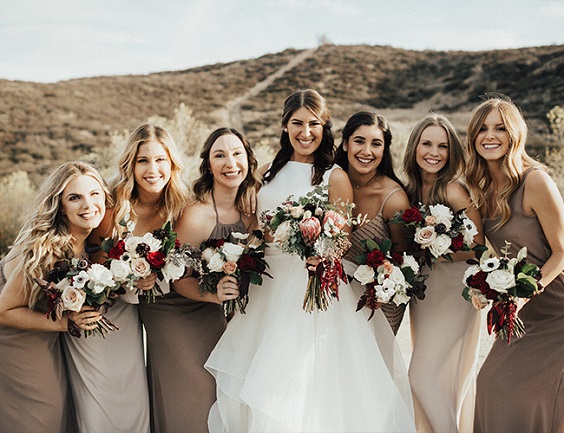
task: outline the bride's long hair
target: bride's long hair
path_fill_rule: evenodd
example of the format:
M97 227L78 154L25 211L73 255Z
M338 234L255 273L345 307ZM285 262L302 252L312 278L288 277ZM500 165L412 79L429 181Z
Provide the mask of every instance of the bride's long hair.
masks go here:
M28 302L29 308L33 307L39 298L41 290L34 278L44 279L56 261L66 258L69 259L73 257L73 247L74 239L69 230L68 219L63 213L62 202L62 194L67 185L74 179L81 175L87 175L93 178L101 185L105 195L107 208L113 204L110 192L104 181L96 169L84 162L67 162L60 166L42 183L34 202L34 208L29 218L20 231L13 244L11 253L22 255L17 269L22 271L24 276L21 289Z

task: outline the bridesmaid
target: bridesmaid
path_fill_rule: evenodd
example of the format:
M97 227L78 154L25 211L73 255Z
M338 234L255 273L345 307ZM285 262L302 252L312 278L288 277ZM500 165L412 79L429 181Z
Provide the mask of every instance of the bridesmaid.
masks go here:
M25 432L61 432L74 431L74 423L68 416L70 394L68 388L61 348L59 342L59 332L66 332L73 323L83 330L94 330L100 317L99 313L86 306L82 312L65 314L61 320L52 321L45 318L46 300L33 278L44 279L58 260L85 257L86 240L92 229L100 224L104 216L107 203L111 202L111 196L100 175L95 169L81 162L69 162L58 167L41 186L34 204L34 210L20 231L9 254L0 261L0 365L0 433Z
M479 313L461 296L463 274L468 265L464 261L474 255L468 252L459 252L453 255L454 263L443 260L437 261L432 268L424 271L428 276L425 300L410 304L410 315L413 350L409 371L409 375L414 398L415 413L418 432L471 432L479 332ZM428 205L445 204L455 211L466 209L467 216L475 223L479 233L473 241L483 244L480 215L472 205L468 191L460 180L465 166L464 151L453 125L444 116L432 114L418 122L410 134L404 158L404 167L408 182L406 188L411 204L422 203Z
M219 281L216 294L199 292L198 280L189 273L189 277L172 283L173 291L155 304L141 303L141 312L147 331L149 367L152 397L153 431L157 433L202 433L208 431L207 425L208 413L216 398L214 377L204 369L204 363L225 329L226 322L221 305L223 301L236 298L239 292L237 282L233 277L225 277ZM232 232L245 232L256 225L256 217L251 218L244 215L239 210L243 198L249 190L258 187L258 179L256 173L257 161L247 140L235 129L221 128L212 132L205 142L200 153L200 176L193 185L195 201L186 207L175 225L179 240L197 246L209 239L229 238Z
M346 171L353 186L355 208L354 215L366 215L370 221L354 230L350 238L352 245L346 258L354 263L354 258L362 252L360 241L369 238L380 242L387 239L392 239L395 250L402 252L405 238L402 224L388 224L394 214L409 207L409 200L400 181L394 172L390 148L392 140L392 134L387 121L383 116L368 112L357 112L349 118L342 132L342 140L336 152L335 162ZM407 305L383 304L381 308L395 334L397 334Z
M474 432L564 432L564 321L562 316L564 309L564 204L560 193L542 165L530 158L525 151L527 126L519 109L504 95L484 101L474 109L468 126L467 145L469 156L467 176L468 184L484 220L484 228L488 240L498 253L508 240L513 258L522 247L527 247L529 261L541 267L543 292L526 303L519 312L527 333L521 339L513 338L509 346L506 340L498 338L481 368L477 382L477 393Z
M107 315L121 330L112 333L104 339L91 339L76 341L66 338L66 344L72 388L81 431L85 433L98 432L148 432L150 411L148 386L144 359L142 333L137 297L132 291L120 297ZM180 212L187 193L180 179L181 161L172 138L164 129L152 124L142 124L131 133L119 159L119 174L112 188L115 206L91 237L99 241L99 237L116 237L123 228L118 224L128 212L135 225L133 235L141 235L161 227L166 220L173 219ZM151 289L157 277L153 275L137 283L137 289Z

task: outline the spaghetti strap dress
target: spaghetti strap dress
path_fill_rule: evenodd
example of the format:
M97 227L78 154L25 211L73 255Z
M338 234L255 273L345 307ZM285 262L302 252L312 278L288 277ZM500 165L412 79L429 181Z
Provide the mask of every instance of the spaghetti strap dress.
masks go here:
M373 324L368 321L368 311L356 313L357 295L347 283L339 286L340 299L332 303L326 311L305 312L302 307L308 276L304 263L297 255L284 254L273 243L266 250L266 258L272 279L266 279L261 286L250 285L250 301L244 314L235 314L222 337L206 362L206 367L217 379L217 401L210 411L209 426L211 432L411 432L415 431L412 410L390 372L374 333ZM311 183L312 165L304 163L289 161L277 174L274 180L262 187L258 195L258 212L275 208L292 193L296 199L312 189ZM382 330L393 339L393 333L380 311ZM328 183L331 169L324 174L324 184Z
M351 234L350 239L352 245L345 258L355 264L355 257L362 254L362 250L361 241L365 239L371 239L381 243L384 240L390 239L390 234L388 226L384 220L383 215L383 209L388 199L396 192L403 189L400 187L390 191L384 199L377 215L367 223L361 226ZM393 303L384 304L380 307L389 324L395 336L398 331L403 319L406 308L406 304L397 305Z
M74 423L71 417L70 395L58 332L29 331L0 326L0 433L24 432L29 433L66 433L74 430ZM4 268L6 262L5 258L0 261L0 294L6 283ZM41 299L35 309L43 312Z
M140 302L141 316L146 329L148 366L151 402L152 433L204 433L208 431L207 420L209 411L216 398L214 377L204 369L204 363L225 329L226 321L221 305L187 299L172 290L154 303ZM246 232L245 225L241 217L236 223L224 224L220 222L216 211L216 224L208 239L228 239L233 232Z
M410 319L413 350L409 370L409 375L414 398L415 414L418 432L436 432L465 433L472 432L480 329L480 312L475 310L461 295L463 288L463 274L469 265L464 260L453 262L436 262L431 269L424 268L423 273L428 275L424 300L413 299L410 303Z
M509 346L506 339L497 338L480 370L477 381L477 393L474 432L479 433L526 433L541 432L564 433L564 273L560 273L540 294L530 299L518 313L524 324L526 334L520 338L513 337ZM511 257L516 257L521 247L527 247L527 261L542 267L552 254L549 244L537 217L526 215L522 207L523 193L526 186L526 178L534 168L526 172L518 188L509 199L511 218L502 226L496 229L497 220L484 219L484 225L486 237L499 255L507 240L510 244Z

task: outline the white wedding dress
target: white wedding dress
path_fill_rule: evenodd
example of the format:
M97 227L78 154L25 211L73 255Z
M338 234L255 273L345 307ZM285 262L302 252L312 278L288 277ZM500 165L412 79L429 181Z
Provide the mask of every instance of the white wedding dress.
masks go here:
M412 403L406 370L389 325L381 312L377 311L372 320L367 321L369 310L355 312L360 292L343 283L339 286L340 300L332 302L327 311L308 314L301 308L308 278L302 259L296 256L283 254L271 243L266 257L270 267L268 271L274 279L265 278L262 286L251 286L246 314L236 314L228 324L227 329L208 359L206 367L217 380L217 400L209 414L210 432L415 432ZM261 189L258 199L259 212L274 208L291 194L296 198L310 191L311 164L288 162L271 183ZM330 170L324 175L324 183L329 180Z

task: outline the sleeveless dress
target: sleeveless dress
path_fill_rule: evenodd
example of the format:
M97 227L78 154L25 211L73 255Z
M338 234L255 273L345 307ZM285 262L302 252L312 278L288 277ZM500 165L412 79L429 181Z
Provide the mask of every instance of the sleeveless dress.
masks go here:
M519 316L524 322L526 334L521 338L513 337L509 346L506 340L497 338L478 375L476 408L474 429L476 433L491 432L502 433L509 432L530 433L545 432L564 433L564 273L560 273L541 293L528 301L519 312ZM518 251L526 245L528 253L527 260L541 267L551 255L550 247L537 217L525 215L522 208L523 193L530 170L526 172L520 185L510 198L511 219L495 231L496 220L484 219L485 234L497 253L505 244L505 239L510 243L511 257L516 257Z
M149 433L149 397L143 346L143 332L137 304L124 301L120 296L105 315L111 321L121 329L108 333L104 338L97 336L76 338L65 332L63 342L78 425L78 432L83 433Z
M472 431L474 407L476 370L479 350L480 320L480 312L475 310L461 295L463 287L462 278L469 265L464 261L434 263L433 269L423 268L423 273L428 275L424 300L412 300L409 306L413 349L409 370L409 376L413 395L418 432L453 433L459 432L464 433Z
M66 433L74 430L74 423L70 416L70 395L58 332L29 331L0 326L0 433L24 432L29 433ZM5 258L0 263L0 294L6 282L4 271ZM41 301L36 309L41 310Z
M380 242L390 238L390 234L388 226L384 220L382 212L387 201L395 192L402 190L402 188L396 188L389 192L387 196L385 197L378 213L374 218L367 223L361 226L351 234L350 239L352 245L345 258L355 264L355 257L359 255L363 252L360 242L365 239L371 239ZM403 319L406 308L406 304L397 305L393 303L383 304L380 308L388 321L394 335L398 332L400 326Z
M266 278L262 286L251 286L246 314L235 314L222 337L206 362L206 368L217 378L217 401L210 411L209 426L211 432L402 432L415 431L412 415L412 408L407 405L383 358L373 331L373 324L367 321L368 312L355 313L357 297L348 284L340 284L340 301L334 301L326 311L308 314L302 308L308 275L303 262L298 256L283 254L273 243L266 251L266 259L273 279ZM297 198L311 190L312 165L290 161L278 173L275 179L260 190L258 197L258 212L273 209L292 194ZM393 337L389 327L380 311L384 331ZM327 184L331 170L324 174L324 183Z
M214 378L204 368L204 363L225 329L226 323L222 306L214 303L190 300L172 291L153 303L140 302L140 310L147 334L148 367L151 399L152 429L153 433L207 433L207 419L210 408L216 399ZM230 238L231 233L236 232L246 233L246 228L242 219L233 224L224 224L219 221L216 209L216 224L208 239Z

